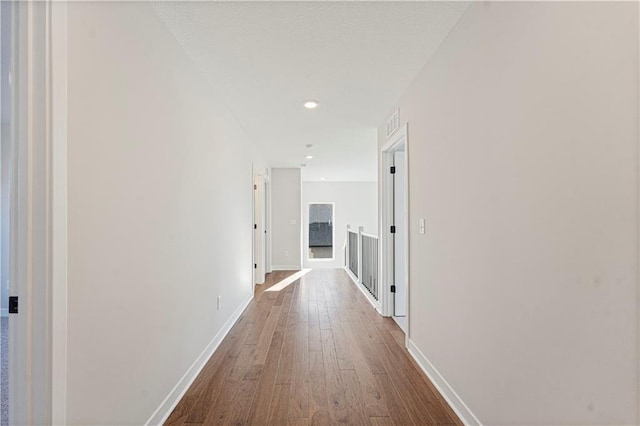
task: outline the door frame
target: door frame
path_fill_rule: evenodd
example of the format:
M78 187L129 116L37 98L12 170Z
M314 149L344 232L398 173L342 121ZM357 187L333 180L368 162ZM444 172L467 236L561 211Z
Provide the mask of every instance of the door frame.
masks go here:
M380 243L379 274L381 278L381 315L386 316L393 316L394 308L394 296L391 292L391 286L394 280L394 238L390 231L394 216L393 177L390 172L390 168L394 163L394 154L400 146L404 146L404 152L405 206L405 218L406 227L405 250L405 283L407 303L407 311L406 315L407 321L405 337L407 343L409 338L410 321L409 250L410 223L409 218L409 151L408 124L406 123L390 136L387 141L380 149L380 160L381 164L380 183L381 188L380 199L380 224L379 235Z
M67 329L67 5L50 0L41 2L15 2L12 14L12 103L10 176L10 254L9 265L10 295L19 297L19 312L9 316L10 346L9 372L10 424L66 424Z
M272 251L271 240L271 180L267 170L264 176L264 195L265 233L265 273L272 273L272 256L271 249Z
M401 284L404 286L402 293L396 289L394 296L393 317L403 330L406 328L406 324L402 325L398 322L397 318L404 318L406 323L406 313L408 302L407 292L408 284L407 276L408 274L406 259L408 255L407 251L408 225L407 214L408 204L406 201L407 176L405 175L406 169L405 143L401 142L395 150L391 151L393 158L393 165L395 169L393 176L393 221L397 231L393 235L394 267L393 274L395 282L399 272L405 281ZM404 314L398 315L398 305L404 304ZM400 203L398 199L399 193L404 193ZM398 297L399 293L404 295L404 300ZM401 261L398 255L404 250ZM400 168L403 171L401 176L399 172ZM403 240L399 240L402 236ZM398 281L396 285L398 288Z

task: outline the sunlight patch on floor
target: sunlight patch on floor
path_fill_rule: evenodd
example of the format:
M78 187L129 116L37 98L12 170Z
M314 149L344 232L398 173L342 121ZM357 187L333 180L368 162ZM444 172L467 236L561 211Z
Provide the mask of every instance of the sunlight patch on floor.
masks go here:
M267 292L276 291L280 291L311 271L310 267L309 269L304 269L284 279L265 290Z

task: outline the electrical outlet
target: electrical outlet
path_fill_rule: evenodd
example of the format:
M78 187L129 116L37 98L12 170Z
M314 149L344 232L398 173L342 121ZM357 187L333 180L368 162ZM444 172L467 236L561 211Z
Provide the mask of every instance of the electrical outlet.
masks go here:
M221 306L222 298L223 297L219 296L217 298L217 310L220 310Z

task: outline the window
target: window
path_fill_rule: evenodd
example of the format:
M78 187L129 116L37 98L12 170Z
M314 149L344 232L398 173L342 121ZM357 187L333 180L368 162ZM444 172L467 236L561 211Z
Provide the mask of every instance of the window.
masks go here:
M333 243L334 237L333 228L334 224L333 207L333 203L319 203L315 204L309 204L309 220L308 259L333 259Z

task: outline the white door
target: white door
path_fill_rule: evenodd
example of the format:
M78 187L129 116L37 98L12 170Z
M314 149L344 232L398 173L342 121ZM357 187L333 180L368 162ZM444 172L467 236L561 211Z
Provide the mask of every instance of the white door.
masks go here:
M255 279L255 284L263 284L265 280L265 218L264 195L264 179L262 175L255 175L254 180L254 257Z
M394 284L396 290L394 296L394 316L399 317L406 316L407 309L406 268L406 255L407 227L405 222L406 214L406 193L405 170L405 152L402 150L393 153L395 170L394 179L394 223L395 227L394 242Z

